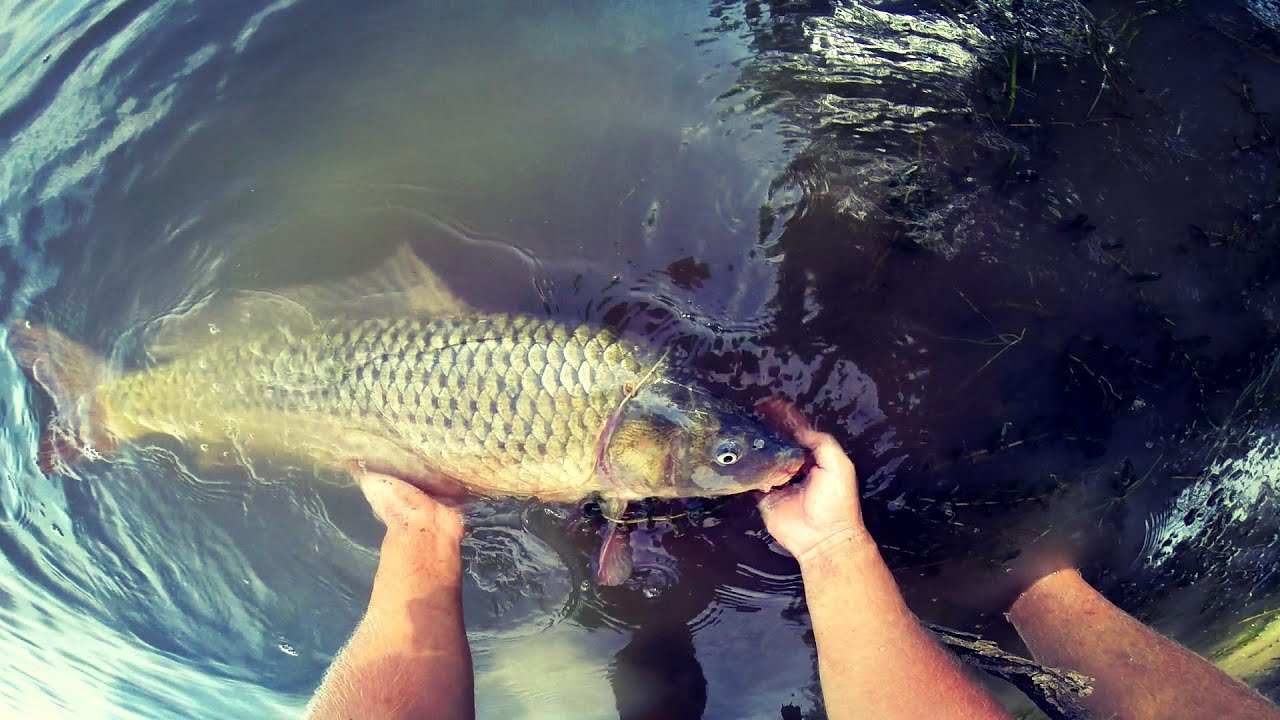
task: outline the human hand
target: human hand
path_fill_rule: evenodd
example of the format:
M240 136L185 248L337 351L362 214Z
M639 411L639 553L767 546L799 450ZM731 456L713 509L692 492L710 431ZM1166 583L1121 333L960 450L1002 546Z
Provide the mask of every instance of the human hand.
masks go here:
M760 496L759 507L768 532L803 565L847 541L871 542L862 520L855 467L833 436L814 429L795 406L777 397L761 402L758 408L782 433L789 435L799 444L809 450L814 464L801 483L774 489Z
M353 468L352 474L374 513L387 526L388 538L435 539L456 544L460 543L463 533L462 515L458 508L441 503L408 482L389 475Z
M460 549L463 525L460 511L430 496L420 488L394 476L368 471L353 461L348 468L375 513L387 526L366 611L352 636L339 653L307 710L310 720L345 720L351 718L474 718L474 682L463 612L463 564Z

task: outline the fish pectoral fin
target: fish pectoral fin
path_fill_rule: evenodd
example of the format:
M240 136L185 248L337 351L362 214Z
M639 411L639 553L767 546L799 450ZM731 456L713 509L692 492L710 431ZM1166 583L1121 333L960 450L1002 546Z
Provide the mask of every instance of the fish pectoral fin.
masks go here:
M306 308L317 317L385 317L466 315L476 313L476 309L456 296L439 276L413 252L409 245L403 244L389 258L363 274L341 281L295 286L279 290L280 294Z
M596 573L597 584L603 586L614 586L622 584L631 576L633 568L633 553L628 532L623 524L613 521L621 518L626 508L626 501L608 500L603 504L602 509L608 523L602 540L599 552Z

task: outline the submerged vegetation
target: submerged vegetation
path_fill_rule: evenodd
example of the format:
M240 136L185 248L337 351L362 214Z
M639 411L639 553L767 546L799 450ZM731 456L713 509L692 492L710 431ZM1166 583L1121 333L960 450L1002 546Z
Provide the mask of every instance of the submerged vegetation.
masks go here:
M1158 513L1188 487L1228 485L1233 480L1211 475L1197 451L1227 433L1234 401L1268 366L1280 336L1275 291L1280 269L1280 179L1272 100L1260 101L1260 84L1271 88L1274 36L1238 6L1209 8L1178 0L1145 0L1134 3L948 1L898 7L839 2L827 13L756 18L755 39L762 56L746 66L739 92L778 110L810 136L782 180L801 191L794 231L828 232L834 214L846 238L843 276L818 274L815 284L851 319L825 327L893 348L894 362L867 362L869 372L881 379L896 442L916 449L893 467L896 478L922 474L933 479L872 484L871 520L901 539L885 540L898 568L927 573L972 549L992 570L1030 541L1055 536L1086 538L1105 527L1125 540L1117 547L1092 553L1093 570L1133 607L1151 606L1158 590L1203 577L1217 577L1227 598L1242 593L1241 576L1209 554L1155 571L1141 565L1148 541L1168 530ZM1204 75L1181 83L1157 71L1174 47L1196 56ZM1228 533L1218 552L1249 554L1251 573L1276 551L1244 548ZM966 430L946 429L948 401L965 408ZM1215 602L1202 616L1206 626L1230 618L1227 606ZM1270 519L1257 514L1231 521L1274 533ZM874 440L853 440L869 453ZM1278 579L1256 579L1273 589Z

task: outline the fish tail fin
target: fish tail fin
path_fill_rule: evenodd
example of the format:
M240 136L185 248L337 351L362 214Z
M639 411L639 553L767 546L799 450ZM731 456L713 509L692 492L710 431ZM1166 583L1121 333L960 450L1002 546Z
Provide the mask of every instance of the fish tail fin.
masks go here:
M9 324L9 347L26 374L48 394L53 404L53 415L42 432L39 455L41 469L47 473L66 471L70 463L82 457L98 457L115 449L118 443L106 426L104 409L99 394L99 385L105 373L105 361L90 349L51 328L20 320Z

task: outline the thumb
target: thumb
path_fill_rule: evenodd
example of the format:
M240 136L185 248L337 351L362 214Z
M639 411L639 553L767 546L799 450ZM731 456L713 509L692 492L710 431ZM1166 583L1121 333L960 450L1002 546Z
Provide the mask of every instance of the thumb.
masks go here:
M796 484L759 493L758 506L762 516L766 520L775 512L778 507L803 491L803 485Z
M356 474L356 480L365 498L376 517L385 524L388 512L396 503L396 490L392 481L384 477L366 473Z

